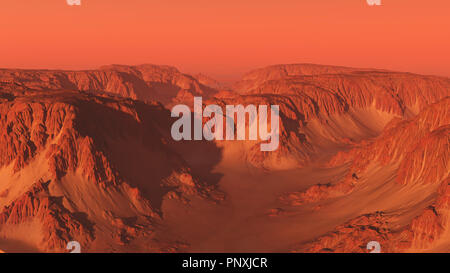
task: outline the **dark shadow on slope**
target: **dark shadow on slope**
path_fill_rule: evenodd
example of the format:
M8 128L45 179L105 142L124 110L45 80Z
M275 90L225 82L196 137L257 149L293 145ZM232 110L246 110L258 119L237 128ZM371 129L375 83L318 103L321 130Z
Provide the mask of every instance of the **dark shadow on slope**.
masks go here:
M215 186L219 181L221 175L212 173L212 169L221 160L221 152L213 143L205 141L176 142L171 138L170 131L173 120L170 116L170 112L158 104L152 105L127 99L92 97L88 99L73 101L78 111L76 121L76 130L84 136L90 136L93 140L95 149L103 152L110 163L116 175L132 186L138 188L154 209L160 211L164 197L174 186L163 182L175 172L190 172L199 183L198 187L207 186ZM107 180L111 175L101 168L94 167L100 178ZM101 157L96 157L95 166L103 166ZM123 108L118 110L118 100ZM132 111L136 111L137 118Z

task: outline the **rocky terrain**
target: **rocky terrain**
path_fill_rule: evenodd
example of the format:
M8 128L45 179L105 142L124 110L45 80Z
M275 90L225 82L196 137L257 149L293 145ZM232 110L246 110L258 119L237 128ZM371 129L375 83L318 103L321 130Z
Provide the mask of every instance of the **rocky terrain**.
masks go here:
M144 101L157 99L164 104L168 104L176 102L182 102L186 97L190 99L195 95L208 97L215 93L215 89L202 83L210 84L215 87L215 84L205 76L197 78L180 72L174 67L167 66L149 65L132 66L116 65L103 66L96 70L74 71L0 69L0 88L4 90L72 90L83 91L91 93L108 93L128 98L136 99Z
M151 65L130 66L114 65L86 71L65 71L0 69L0 249L7 251L62 252L68 241L79 241L83 251L129 252L224 251L368 252L366 246L369 241L379 241L384 252L450 251L449 210L450 206L449 169L449 112L450 78L379 70L305 64L273 66L252 71L230 88L204 75L189 76L172 67ZM177 103L192 105L194 96L202 96L204 104L231 105L280 105L280 146L275 152L260 152L261 141L174 141L169 134L174 119L170 117L170 108Z
M41 251L63 251L68 241L75 238L87 249L114 249L139 236L150 238L153 223L161 218L161 204L165 198L173 198L188 203L189 195L195 195L215 202L222 198L214 185L193 174L189 166L177 152L169 135L170 113L158 103L143 103L126 98L102 97L82 92L66 91L26 91L3 94L0 110L1 152L1 186L0 203L4 207L0 215L0 236L8 241L17 240L33 249Z

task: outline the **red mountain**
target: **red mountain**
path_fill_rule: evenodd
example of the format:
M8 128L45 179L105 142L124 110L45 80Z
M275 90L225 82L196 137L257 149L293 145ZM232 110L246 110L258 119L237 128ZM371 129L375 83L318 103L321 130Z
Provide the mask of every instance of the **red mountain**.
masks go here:
M190 98L194 95L198 95L208 97L216 90L201 83L195 77L179 72L175 67L146 64L146 65L133 66L117 65L104 66L96 70L73 71L51 70L38 70L4 69L0 70L0 88L4 90L65 90L84 91L92 93L106 92L121 96L145 101L157 99L165 104L182 101L186 95Z
M0 249L7 251L64 251L68 241L79 241L83 251L229 251L234 252L259 251L365 252L368 241L379 241L383 251L450 251L448 220L449 200L448 176L450 79L381 70L302 64L273 66L251 72L227 91L225 86L203 75L190 76L168 66L109 66L90 71L0 70L0 205ZM173 104L182 103L192 106L194 96L202 96L204 104L233 105L280 105L280 146L275 152L260 152L261 141L174 141L169 134L173 120L169 110Z

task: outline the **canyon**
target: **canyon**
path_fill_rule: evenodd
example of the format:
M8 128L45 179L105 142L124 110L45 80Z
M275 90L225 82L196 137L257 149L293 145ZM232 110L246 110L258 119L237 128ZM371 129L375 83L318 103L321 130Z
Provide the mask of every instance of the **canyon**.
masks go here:
M450 252L450 182L449 178L450 106L450 78L375 69L366 69L310 64L271 65L249 72L234 84L221 84L204 75L187 75L173 67L154 65L113 65L82 71L0 69L0 249L6 252L65 252L68 241L79 241L82 252L368 252L366 245L371 241L380 242L382 252ZM172 107L179 104L191 105L198 96L203 97L203 107L214 104L226 110L226 105L279 105L279 147L273 151L260 151L264 140L247 138L236 141L221 140L175 141L170 134L176 118L171 116ZM203 117L202 124L208 123L208 117Z

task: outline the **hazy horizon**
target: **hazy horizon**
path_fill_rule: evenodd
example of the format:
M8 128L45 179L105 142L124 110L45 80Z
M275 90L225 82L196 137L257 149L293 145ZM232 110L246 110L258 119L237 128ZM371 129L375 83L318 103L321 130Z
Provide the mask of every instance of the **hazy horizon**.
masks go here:
M312 1L295 1L291 0L273 1L213 1L199 0L192 2L173 0L163 2L135 0L121 2L82 0L82 6L68 6L65 0L49 1L26 0L4 1L0 13L0 23L5 26L0 50L5 53L0 62L0 67L11 68L52 69L93 69L103 65L114 63L131 65L147 63L171 65L188 74L204 73L219 80L235 80L248 71L269 65L291 63L308 63L354 67L377 68L431 75L450 76L450 36L444 33L450 26L447 16L449 2L440 0L426 2L415 0L382 1L382 6L368 6L365 0L354 0L342 2L328 0Z

